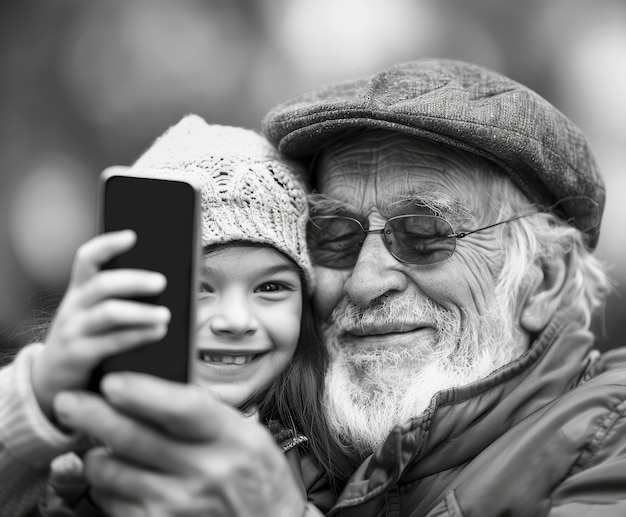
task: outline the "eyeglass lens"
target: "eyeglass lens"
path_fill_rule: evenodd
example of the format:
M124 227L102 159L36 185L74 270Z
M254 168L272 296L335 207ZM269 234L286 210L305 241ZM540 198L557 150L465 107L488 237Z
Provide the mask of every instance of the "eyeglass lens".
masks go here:
M456 245L456 239L453 235L453 229L445 219L436 216L408 214L395 217L388 220L384 228L382 238L389 252L400 261L413 264L428 265L443 261L453 255ZM325 267L338 268L352 267L356 264L360 250L367 233L381 233L377 230L367 231L357 219L341 216L314 216L311 220L307 231L310 251L314 262Z

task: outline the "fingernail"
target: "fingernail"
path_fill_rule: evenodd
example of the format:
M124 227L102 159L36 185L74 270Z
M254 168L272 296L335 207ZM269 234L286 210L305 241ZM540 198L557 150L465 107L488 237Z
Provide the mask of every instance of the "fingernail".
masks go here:
M150 280L153 285L154 289L161 289L165 287L167 283L167 279L164 274L159 273L155 273L151 275L151 280Z
M72 410L76 406L78 399L74 394L66 392L62 392L55 397L54 402L54 408L58 418L62 420L67 419Z
M129 229L118 230L118 235L123 239L129 243L132 241L133 243L136 239L136 234L133 230Z
M169 322L171 318L171 312L167 307L163 306L160 306L156 308L156 310L157 316L159 321L163 321L165 323Z
M122 391L125 389L124 384L125 384L123 378L119 375L113 374L109 374L104 377L101 382L101 390L108 395L113 395Z

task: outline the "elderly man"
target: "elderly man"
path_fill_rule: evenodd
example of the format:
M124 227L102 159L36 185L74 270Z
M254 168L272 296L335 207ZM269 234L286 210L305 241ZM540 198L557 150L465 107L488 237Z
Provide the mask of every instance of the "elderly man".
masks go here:
M443 60L421 60L392 67L370 78L314 90L274 109L264 120L265 135L283 152L307 162L312 172L310 243L319 279L315 300L331 356L324 397L333 438L344 448L354 471L328 516L542 515L626 515L626 354L620 348L603 355L594 352L590 321L610 289L603 266L592 256L599 234L605 190L587 142L578 129L556 109L527 88L492 71L466 63ZM301 515L305 506L280 456L253 423L240 424L239 416L185 390L130 376L104 386L112 407L85 396L58 399L60 421L98 436L127 463L97 453L87 457L87 472L101 497L134 501L132 508L169 508L153 515L180 515L186 501L195 501L196 515ZM150 445L165 442L147 434L130 451L120 430L143 432L150 422L183 452L172 470L190 472L186 483L173 484L173 475L139 472L150 463ZM128 415L139 415L142 425L131 426ZM176 503L166 503L173 485Z

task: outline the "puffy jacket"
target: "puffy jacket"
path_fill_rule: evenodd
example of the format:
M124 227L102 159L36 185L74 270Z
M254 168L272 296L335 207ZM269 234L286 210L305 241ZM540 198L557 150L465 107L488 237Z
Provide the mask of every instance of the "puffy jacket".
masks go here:
M558 314L531 347L521 358L495 372L487 378L462 388L447 390L436 395L426 413L393 429L385 443L357 469L334 507L327 515L340 517L495 516L626 516L626 348L615 349L601 356L592 350L593 336L578 323L576 314Z

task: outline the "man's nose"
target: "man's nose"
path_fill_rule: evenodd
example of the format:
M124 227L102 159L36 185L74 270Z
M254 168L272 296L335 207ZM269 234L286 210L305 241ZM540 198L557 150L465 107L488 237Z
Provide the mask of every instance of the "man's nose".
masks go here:
M370 233L365 238L356 263L344 286L346 294L355 305L362 306L368 306L375 300L383 295L405 290L409 281L404 272L400 269L401 263L394 258L387 249L383 241L383 236L379 233Z

